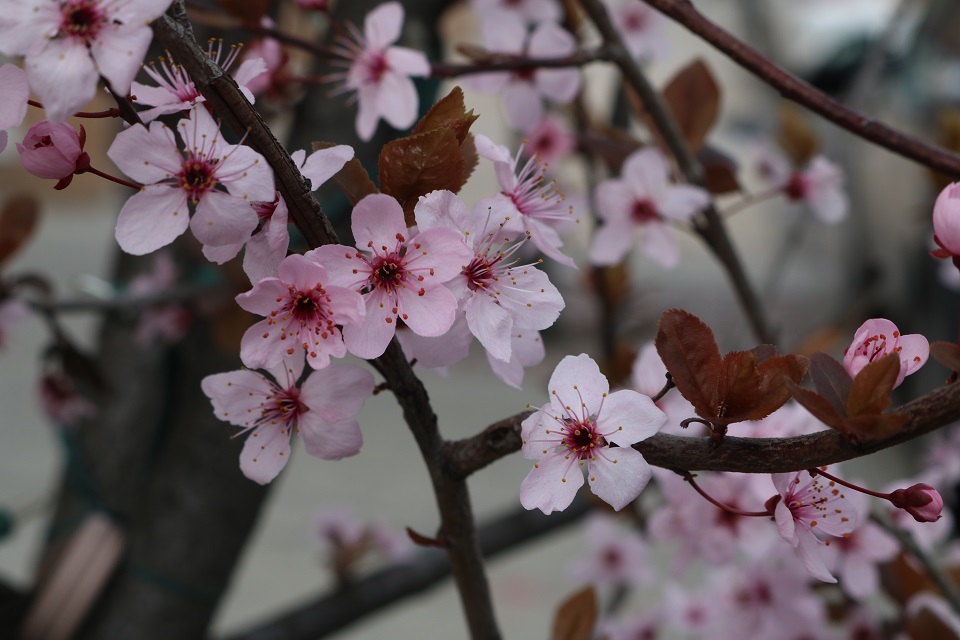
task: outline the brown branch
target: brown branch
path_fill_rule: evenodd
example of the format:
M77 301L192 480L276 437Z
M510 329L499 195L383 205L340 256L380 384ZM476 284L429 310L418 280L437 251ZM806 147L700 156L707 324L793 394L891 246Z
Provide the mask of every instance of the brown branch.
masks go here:
M837 125L892 152L954 177L960 176L960 156L937 146L920 141L868 116L848 107L786 71L699 13L689 0L642 0L711 44L741 66L778 91L781 96L805 107Z
M383 356L372 362L386 380L401 406L407 424L414 436L429 471L441 518L441 534L444 538L472 638L477 639L500 639L476 533L466 481L449 473L443 462L444 444L426 391L394 339ZM277 188L287 204L294 222L312 247L338 242L337 236L294 163L257 112L241 93L236 83L199 48L186 16L182 0L177 0L167 14L153 24L156 38L184 68L208 103L235 133L246 133L246 143L261 153L274 171Z
M609 58L620 70L627 85L636 92L654 125L677 162L678 167L689 183L705 187L705 173L702 165L687 144L679 127L659 93L652 86L625 46L621 37L600 0L581 0L582 7L597 27L609 52ZM768 343L774 342L757 295L747 278L744 268L728 235L722 219L714 205L710 204L703 212L703 217L696 220L695 229L725 268L754 333L761 342Z
M525 71L543 68L559 68L584 66L591 63L610 59L610 51L605 45L591 50L581 50L566 56L550 58L528 58L520 56L491 55L490 59L480 59L468 64L431 62L431 78L449 78L482 73L508 71Z
M692 437L658 434L633 446L650 464L670 469L691 471L700 470L752 473L776 473L796 471L832 464L868 455L919 437L960 419L960 384L952 384L937 389L898 408L895 412L907 416L907 422L901 430L888 437L853 446L840 432L829 430L808 435L785 438L742 438L727 436L719 445L710 438ZM519 449L521 445L520 424L531 412L527 411L493 424L474 437L446 444L452 472L464 477Z

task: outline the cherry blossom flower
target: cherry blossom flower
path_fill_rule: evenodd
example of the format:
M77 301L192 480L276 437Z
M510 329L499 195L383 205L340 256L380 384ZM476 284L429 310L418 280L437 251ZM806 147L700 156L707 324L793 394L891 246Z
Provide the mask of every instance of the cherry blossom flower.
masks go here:
M664 600L665 620L669 626L681 632L686 637L707 637L706 632L725 613L719 605L718 601L705 591L695 592L683 589L678 584L668 584L665 589Z
M141 256L167 245L184 233L189 225L197 239L206 245L220 246L241 243L248 238L259 223L258 216L250 206L251 202L273 200L275 193L272 171L261 155L245 145L225 145L218 126L204 108L195 108L177 126L185 151L179 150L171 129L156 120L147 127L135 125L117 135L106 155L130 177L147 186L127 201L121 210L116 229L116 238L121 248L128 253ZM196 206L191 220L186 205L188 200Z
M926 338L919 334L901 335L897 327L891 321L877 318L868 320L859 327L850 346L844 352L843 365L851 377L855 377L868 364L888 354L897 353L900 360L900 370L894 388L900 385L906 376L918 371L927 361L929 354L929 344Z
M560 120L553 116L548 115L528 133L522 150L526 157L536 156L546 166L566 157L574 150L576 145L575 138Z
M679 261L679 254L668 223L686 223L700 209L708 205L710 198L706 191L697 187L670 184L669 167L661 152L653 147L647 147L630 155L623 164L621 178L603 181L596 189L596 202L597 212L603 224L596 233L590 255L591 262L597 265L613 265L622 261L639 237L642 249L647 256L665 268L675 267Z
M501 192L495 196L479 200L474 211L488 211L491 220L509 220L503 231L525 230L534 244L542 253L564 265L575 267L574 261L559 250L563 244L557 231L558 226L576 222L572 207L564 204L564 196L555 187L555 182L545 183L544 167L536 157L530 158L520 167L522 148L513 157L505 146L498 145L484 135L477 135L475 139L478 155L494 162L494 169Z
M763 145L758 151L758 166L762 175L780 189L789 200L797 202L806 202L816 217L826 224L836 224L848 217L849 203L844 187L845 177L843 171L839 166L822 156L817 156L810 160L804 169L794 169L784 155L771 146Z
M601 515L594 515L589 518L584 527L585 545L577 560L571 567L571 572L577 579L589 582L601 587L632 586L641 586L651 583L654 577L648 557L647 544L638 532L629 530L617 524L612 517Z
M393 529L382 521L362 522L350 507L342 507L333 509L322 509L315 513L311 531L314 541L325 550L335 570L340 578L348 577L354 565L365 557L374 554L395 562L409 557L414 547L407 536Z
M184 305L176 303L164 303L150 306L144 309L138 321L134 336L135 341L142 346L147 346L157 341L169 344L177 342L185 335L193 320L193 315ZM170 291L177 283L179 273L170 252L159 252L154 258L149 272L138 275L130 280L128 288L130 293L137 296L145 296Z
M453 292L464 311L469 328L492 357L499 360L509 361L511 357L511 338L520 330L543 330L554 324L564 306L563 299L546 274L529 264L518 264L513 256L526 240L526 236L517 232L503 231L508 220L498 221L480 212L471 213L456 195L448 191L435 191L421 198L415 208L416 219L420 230L447 229L454 230L473 253L458 275L448 281L446 286ZM514 242L520 234L520 242Z
M944 504L941 496L937 490L930 485L919 483L904 489L898 489L890 493L889 500L894 506L907 512L918 522L936 522L941 518Z
M404 17L403 6L398 2L386 2L366 15L363 33L350 24L350 35L339 40L334 50L342 58L347 70L333 75L332 79L345 83L340 91L355 91L358 104L356 127L359 137L366 142L372 138L381 117L396 129L406 129L416 121L418 109L418 96L411 77L430 75L430 65L424 53L406 47L390 46L400 38Z
M333 284L324 267L305 256L294 254L284 259L279 265L277 277L268 277L257 282L251 290L236 297L237 302L244 310L266 317L246 330L241 342L240 356L245 365L252 368L268 368L276 366L284 357L306 352L309 365L315 369L328 367L331 357L344 357L346 351L339 326L351 326L362 321L365 312L362 298L354 291Z
M99 412L96 406L79 393L72 379L63 372L56 371L46 373L40 377L38 392L39 403L43 412L50 421L59 427L68 428L76 427L81 420L97 418Z
M581 80L579 70L574 67L566 68L545 68L514 72L493 72L474 75L467 82L476 90L485 93L502 95L505 118L510 126L521 132L531 132L544 118L544 99L559 104L566 104L573 100L580 88ZM573 54L577 47L575 38L567 31L554 22L541 22L528 37L526 25L515 15L503 11L487 15L482 26L484 44L489 52L534 58L554 58Z
M82 126L79 134L73 126L67 123L55 124L45 120L31 126L22 142L16 145L23 167L31 174L44 179L55 179L59 181L55 188L60 189L64 188L71 182L73 174L79 169L89 166L89 157L83 150L85 139L85 131Z
M642 3L629 0L612 0L607 3L611 20L623 39L626 46L632 57L641 62L647 62L665 55L667 48L664 36L665 21L660 14L649 6Z
M139 69L152 38L149 23L159 17L171 5L171 0L0 0L0 52L13 56L23 55L30 85L44 105L49 120L54 123L62 122L94 98L99 76L106 78L115 94L126 96Z
M246 477L260 484L267 484L275 478L287 463L291 449L291 438L294 433L301 435L308 454L326 460L335 460L358 454L362 444L362 436L355 417L372 392L375 383L369 371L346 365L333 365L322 371L313 371L298 385L304 369L303 357L297 354L267 369L271 377L247 369L207 376L201 382L202 391L210 399L217 417L242 429L237 435L248 434L240 458L240 469Z
M135 96L135 103L152 107L138 113L142 121L149 122L160 116L189 110L198 104L205 102L205 98L201 95L185 70L173 60L168 51L165 57L159 58L159 65L151 62L143 67L145 73L156 82L158 86L154 86L133 82L131 90ZM254 102L254 92L247 86L255 79L267 72L266 62L261 58L247 57L231 75L248 101ZM208 43L207 56L228 73L242 50L242 46L233 45L224 58L222 39L211 39Z
M833 481L829 481L805 471L801 472L773 474L772 480L779 494L774 513L780 535L794 547L808 572L817 579L832 583L837 581L827 569L819 547L830 544L817 537L814 530L825 536L841 537L852 532L856 525L857 509L848 501L843 492Z
M215 263L221 264L233 259L245 245L243 269L253 284L266 277L276 276L279 264L286 257L290 240L288 224L288 207L279 192L275 192L273 201L250 202L260 224L245 241L221 246L204 245L203 250L205 257ZM354 155L353 149L345 144L325 149L317 150L308 157L303 149L293 152L291 157L314 191L341 169Z
M30 91L27 79L26 72L14 64L7 63L0 66L0 95L4 96L0 104L0 153L5 149L8 141L8 135L7 130L20 125L26 113Z
M937 197L933 209L934 240L939 248L931 253L938 258L953 258L955 264L960 263L960 182L955 182L946 186Z
M412 234L407 231L401 206L394 198L383 194L372 194L358 202L352 213L352 230L359 249L340 245L327 245L306 253L307 257L324 266L330 274L331 283L362 293L366 308L366 317L362 323L344 328L344 340L350 352L362 358L374 358L383 354L394 335L400 319L415 333L429 337L442 335L453 325L457 308L456 298L443 284L456 276L474 256L453 229L435 228Z
M533 25L543 22L558 22L562 16L561 3L556 0L471 0L471 4L475 12L484 19L488 19L506 13L526 24Z
M30 313L29 307L21 300L14 298L0 299L0 349L8 343L10 330L14 326L23 322L29 317Z
M630 446L655 434L667 419L649 398L633 391L623 390L610 394L608 381L591 358L585 354L566 356L556 368L549 381L550 401L522 422L523 457L537 462L522 484L520 491L521 504L527 509L538 508L546 514L569 507L583 481L582 467L586 467L591 490L618 511L637 498L651 477L651 470L641 454Z
M663 617L658 611L631 615L615 621L605 620L598 625L598 637L604 640L654 640L658 638L663 625Z
M518 389L522 389L525 368L534 366L542 362L545 356L545 350L540 332L529 330L524 331L512 334L510 338L511 355L509 361L497 360L490 352L486 352L488 362L494 374L506 384Z

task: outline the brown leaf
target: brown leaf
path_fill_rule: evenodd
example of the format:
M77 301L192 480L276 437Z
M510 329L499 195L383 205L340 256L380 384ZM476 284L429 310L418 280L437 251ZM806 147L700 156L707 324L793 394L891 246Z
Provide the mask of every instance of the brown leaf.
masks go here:
M468 134L470 126L479 117L471 111L466 111L462 89L457 85L444 97L434 104L415 126L411 133L413 135L440 128L450 128L454 130L459 143L463 144Z
M712 332L708 326L695 316L681 309L670 309L661 316L655 344L658 352L679 391L694 407L700 417L709 420L715 418L718 406L717 391L721 367L721 358Z
M768 357L759 364L754 351L728 353L724 358L724 372L720 378L720 414L716 423L727 424L749 420L759 420L779 409L791 396L786 384L786 379L798 384L806 372L807 360L801 356L789 355ZM732 370L730 366L737 366L737 371ZM767 350L761 347L760 351L764 354Z
M807 370L808 362L805 357L793 354L771 357L760 363L757 368L757 374L759 378L759 393L753 404L737 421L750 420L759 420L771 414L785 404L790 397L790 392L786 385L787 381L799 384Z
M228 13L240 19L245 23L255 25L259 24L261 19L268 13L274 0L218 0L219 5Z
M846 418L844 422L845 426L844 432L860 442L885 438L892 435L901 429L908 422L908 417L902 414L894 413L884 413L879 415L867 415L853 416Z
M952 371L960 371L960 345L953 343L938 341L930 343L930 356L938 362ZM2 228L0 228L0 233L2 233Z
M810 362L810 372L812 381L819 395L828 401L838 413L845 414L852 381L851 377L841 363L825 353L818 352L811 355Z
M879 416L891 403L890 395L900 371L900 360L898 354L891 353L865 366L852 381L849 397L847 403L847 415L851 417L864 415L869 416Z
M446 548L447 545L443 539L439 537L436 538L427 536L416 531L409 527L406 527L406 533L413 543L419 546L426 547Z
M737 163L733 158L718 150L710 145L704 145L696 155L705 169L705 186L711 193L722 194L740 191L741 187L737 179Z
M598 603L596 593L592 587L586 587L570 596L557 607L554 617L551 640L590 640L598 617Z
M728 424L747 411L756 400L760 391L759 385L760 381L757 372L757 355L750 351L734 351L726 354L723 358L719 375L717 396L719 403L717 414L712 421L716 424Z
M663 90L663 96L690 147L695 151L701 148L705 139L715 123L719 114L721 94L719 86L705 62L698 58L678 72Z
M420 197L435 190L442 189L458 192L465 182L464 160L456 133L453 128L440 128L412 135L389 142L382 149L379 160L381 191L396 198L403 207L408 226L414 224L413 209Z
M786 154L796 166L803 166L817 154L820 145L818 137L810 126L806 112L790 103L783 102L779 111L779 128L777 132L777 141Z
M355 156L344 165L340 171L333 177L352 205L354 205L368 195L378 193L379 191L360 161ZM312 146L314 151L335 146L335 143L323 141L313 141Z
M24 193L12 194L6 201L0 213L0 266L25 245L35 229L39 216L39 202L31 195Z
M845 415L838 413L834 407L824 398L813 391L801 387L791 380L789 380L784 384L794 399L816 418L828 426L846 434Z

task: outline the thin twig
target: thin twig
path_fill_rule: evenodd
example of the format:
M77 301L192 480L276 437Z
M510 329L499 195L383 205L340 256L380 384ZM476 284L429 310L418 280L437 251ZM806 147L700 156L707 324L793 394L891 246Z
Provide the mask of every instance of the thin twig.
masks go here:
M741 66L778 91L782 97L801 105L857 136L870 141L890 151L955 178L960 176L960 156L935 145L929 144L899 131L843 104L781 68L701 14L689 0L642 0L711 44Z
M609 50L605 45L595 49L578 51L570 55L551 58L533 58L518 56L497 56L487 60L480 60L470 63L431 63L431 78L450 78L481 73L513 71L528 71L543 68L556 68L577 67L600 61L610 60Z

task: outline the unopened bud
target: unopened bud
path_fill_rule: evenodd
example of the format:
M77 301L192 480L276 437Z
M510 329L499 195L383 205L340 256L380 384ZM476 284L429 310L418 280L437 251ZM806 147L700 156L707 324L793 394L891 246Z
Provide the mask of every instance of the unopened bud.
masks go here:
M917 522L935 522L940 519L943 506L943 500L939 493L931 486L920 482L906 489L899 489L891 493L888 499L895 507L906 510Z

